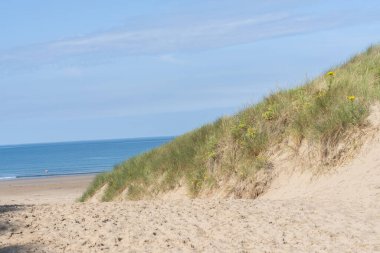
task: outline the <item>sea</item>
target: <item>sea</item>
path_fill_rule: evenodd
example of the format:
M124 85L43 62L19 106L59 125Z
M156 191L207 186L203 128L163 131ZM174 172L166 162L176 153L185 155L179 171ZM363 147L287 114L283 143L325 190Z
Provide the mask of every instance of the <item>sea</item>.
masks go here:
M114 140L83 141L54 143L15 145L0 146L0 180L10 180L20 178L33 178L42 177L98 173L112 170L115 165L127 159L157 147L170 141L175 137L150 137L148 138L120 139Z

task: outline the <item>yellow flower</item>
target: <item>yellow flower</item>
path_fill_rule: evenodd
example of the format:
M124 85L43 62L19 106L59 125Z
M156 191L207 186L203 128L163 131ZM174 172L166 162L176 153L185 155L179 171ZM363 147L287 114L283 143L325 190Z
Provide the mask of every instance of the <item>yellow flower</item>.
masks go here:
M356 98L355 96L347 96L347 100L351 101L349 102L354 102Z
M335 76L335 72L331 71L327 73L327 76L331 76L331 77Z
M250 138L254 138L256 134L256 129L252 127L249 127L247 130L246 136Z

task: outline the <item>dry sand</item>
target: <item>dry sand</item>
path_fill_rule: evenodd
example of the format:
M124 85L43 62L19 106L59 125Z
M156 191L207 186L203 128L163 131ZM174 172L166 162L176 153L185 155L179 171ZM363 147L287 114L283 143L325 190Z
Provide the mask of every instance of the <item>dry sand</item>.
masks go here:
M87 175L64 176L22 179L0 181L0 205L33 204L64 203L73 203L84 191L95 176L94 174L85 174Z
M358 156L348 164L318 178L313 178L310 174L291 171L280 173L266 194L255 200L168 200L102 203L52 203L50 197L46 197L46 203L35 205L17 205L3 206L14 203L3 195L4 185L0 189L0 203L4 203L0 208L0 252L340 252L380 252L380 141L378 135L366 144ZM66 188L68 196L62 188L61 194L54 195L55 202L60 199L67 201L76 197L73 190ZM30 203L30 193L17 199ZM7 189L8 194L15 191Z

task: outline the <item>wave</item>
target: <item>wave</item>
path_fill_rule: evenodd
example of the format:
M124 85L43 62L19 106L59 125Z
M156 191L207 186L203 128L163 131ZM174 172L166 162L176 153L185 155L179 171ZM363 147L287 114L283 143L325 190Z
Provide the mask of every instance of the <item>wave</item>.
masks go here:
M15 176L7 176L5 177L0 177L0 181L5 180L10 180L18 178Z
M89 172L83 172L65 173L46 174L25 175L15 176L5 176L1 177L0 175L0 181L4 181L11 180L19 179L38 178L42 178L66 176L84 175L97 174L104 172L104 171L94 171Z
M84 175L97 174L99 174L105 171L92 171L90 172L82 172L64 173L59 173L45 174L41 175L39 174L33 175L17 176L16 179L36 178L50 177L67 176Z

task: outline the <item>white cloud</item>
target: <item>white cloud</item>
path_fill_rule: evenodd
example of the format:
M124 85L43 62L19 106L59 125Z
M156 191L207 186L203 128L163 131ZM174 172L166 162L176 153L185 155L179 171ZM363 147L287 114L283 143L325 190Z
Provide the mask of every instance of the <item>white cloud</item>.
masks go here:
M101 59L126 56L130 55L153 54L158 55L161 60L166 62L179 63L172 55L177 52L183 52L213 48L217 48L258 41L275 37L312 32L329 29L354 23L363 22L373 19L378 19L377 16L369 15L365 17L361 14L357 16L353 13L319 14L319 16L305 15L289 12L277 12L251 16L247 15L243 16L214 17L212 18L204 17L200 19L186 20L176 19L169 23L157 23L141 28L125 27L121 29L108 31L90 35L30 46L0 53L0 67L4 71L14 68L19 69L35 67L39 65L71 61L78 62L91 62Z

